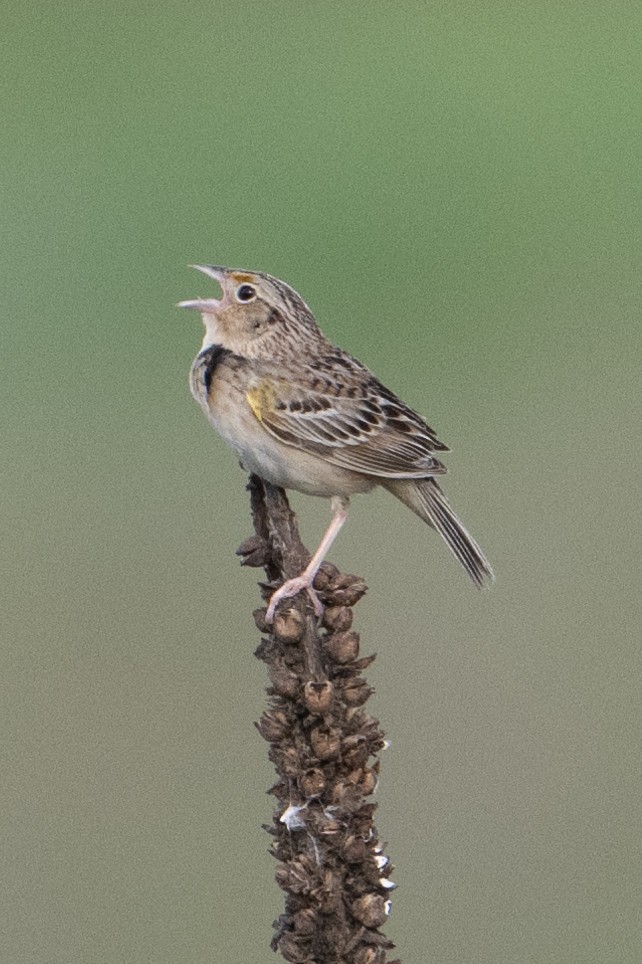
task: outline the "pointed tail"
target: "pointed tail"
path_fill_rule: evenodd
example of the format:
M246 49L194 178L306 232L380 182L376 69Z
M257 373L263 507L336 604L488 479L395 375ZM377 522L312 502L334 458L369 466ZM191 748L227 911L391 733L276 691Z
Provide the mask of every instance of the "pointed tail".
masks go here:
M481 549L463 525L451 507L436 481L430 477L423 479L388 479L380 481L387 489L440 534L454 555L464 567L477 587L482 588L494 581L494 574L491 566Z

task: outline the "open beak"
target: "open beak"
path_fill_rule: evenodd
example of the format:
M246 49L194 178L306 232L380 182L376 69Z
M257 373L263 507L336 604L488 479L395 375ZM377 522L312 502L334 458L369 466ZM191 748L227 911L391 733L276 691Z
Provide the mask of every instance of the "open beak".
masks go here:
M221 307L222 300L213 298L209 299L197 299L181 301L177 305L177 307L194 309L202 311L215 311ZM201 272L219 283L222 288L224 277L224 269L220 267L209 265L201 265L195 264L189 266Z

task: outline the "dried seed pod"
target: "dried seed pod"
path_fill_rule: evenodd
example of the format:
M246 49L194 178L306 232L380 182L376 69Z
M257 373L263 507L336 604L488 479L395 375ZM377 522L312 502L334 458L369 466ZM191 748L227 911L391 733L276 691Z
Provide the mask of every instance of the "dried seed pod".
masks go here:
M369 718L363 714L360 719L356 717L354 719L354 724L359 726L359 731L346 736L342 743L343 751L347 753L363 746L367 740L367 736L363 731Z
M283 889L294 894L309 894L313 886L317 881L314 872L304 855L288 862L278 866L275 874L275 878L279 886Z
M259 723L255 724L262 737L267 741L272 743L280 741L284 738L290 729L290 725L287 715L284 711L275 709L268 709L263 712Z
M283 799L287 796L289 789L289 782L284 776L268 789L267 793ZM273 750L277 753L280 751L271 746L270 751L271 755Z
M289 870L286 864L279 865L275 872L275 880L278 886L283 890L287 890L289 886Z
M274 617L273 630L275 636L281 643L292 644L297 643L302 637L305 624L304 618L300 612L293 608L283 611L278 611Z
M316 814L315 826L318 833L327 836L335 836L342 828L340 822L334 814L332 809L324 808L324 810Z
M325 776L322 770L318 768L311 768L301 775L298 781L301 792L306 800L319 796L325 788L326 783Z
M357 836L353 834L348 834L342 843L341 852L345 860L349 863L360 863L364 861L368 853L366 844L362 837Z
M329 585L332 580L336 579L339 575L339 569L331 563L324 561L321 565L315 577L313 586L317 590L323 590Z
M363 802L361 797L355 787L344 781L340 781L334 783L329 789L330 804L349 812L361 807Z
M338 574L330 583L326 588L326 595L329 605L334 606L353 606L367 592L367 586L364 580L359 576L347 574Z
M378 894L372 893L368 893L354 901L351 908L354 917L366 927L373 929L382 926L386 919L387 915L385 898Z
M343 700L350 705L363 705L373 693L373 689L362 678L356 678L345 681L342 690Z
M353 663L351 668L352 670L361 671L365 669L371 665L377 657L377 653L364 657L363 657Z
M296 778L301 769L301 763L299 751L294 747L282 748L272 745L269 752L269 756L279 772L285 777L290 778Z
M334 633L327 637L324 642L326 651L333 660L340 664L345 664L357 659L359 652L359 644L360 638L359 633L352 631L345 631L347 632Z
M365 769L363 772L363 777L359 784L364 795L368 795L374 792L377 786L378 781L378 777L373 769Z
M346 777L346 783L351 786L355 787L359 785L362 775L362 771L359 767L359 769L355 769L349 772Z
M295 931L302 936L310 936L314 934L318 926L317 919L318 916L316 910L311 907L305 907L295 913L293 919Z
M319 682L310 680L305 684L303 696L304 703L309 712L315 715L322 715L328 712L332 703L333 695L333 686L328 680Z
M354 957L354 964L385 964L386 958L385 948L376 946L369 944L359 948Z
M306 938L301 938L290 931L282 933L277 942L278 949L284 959L292 964L309 964L310 960L310 948L309 943Z
M267 543L257 535L253 535L244 540L236 551L236 554L241 557L241 566L258 567L264 566L269 557L269 547Z
M326 606L322 618L322 625L330 631L345 631L351 628L353 620L353 613L351 609L345 606Z
M346 767L351 767L352 771L350 777L352 780L353 775L357 773L357 783L361 773L362 769L366 763L370 755L369 748L364 738L361 743L348 750L346 749L344 740L342 758Z
M314 727L310 733L310 744L314 753L319 760L327 760L336 758L339 754L341 744L339 731L332 729L328 730L323 727Z

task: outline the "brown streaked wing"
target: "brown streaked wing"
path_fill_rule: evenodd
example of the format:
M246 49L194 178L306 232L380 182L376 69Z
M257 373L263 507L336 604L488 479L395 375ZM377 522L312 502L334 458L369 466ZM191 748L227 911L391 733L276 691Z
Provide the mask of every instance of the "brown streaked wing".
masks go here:
M340 467L370 475L392 478L419 478L444 473L446 469L433 453L448 450L421 418L371 376L348 381L338 377L336 372L326 379L316 370L297 371L296 381L272 380L269 376L262 382L273 402L261 411L261 421L265 429L281 442L322 457Z

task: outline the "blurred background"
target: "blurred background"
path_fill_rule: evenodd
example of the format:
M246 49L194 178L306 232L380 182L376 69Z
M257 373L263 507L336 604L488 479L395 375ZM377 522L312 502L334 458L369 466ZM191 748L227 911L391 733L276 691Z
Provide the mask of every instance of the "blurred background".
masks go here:
M610 964L642 960L640 837L640 368L641 248L640 17L636 3L519 4L208 2L18 4L3 3L0 265L3 282L1 413L3 424L0 684L3 961L36 964L270 962L271 923L283 907L261 823L270 820L272 769L254 726L264 706L265 668L254 659L257 572L239 569L234 549L251 530L244 474L188 395L187 372L203 336L199 316L175 309L177 300L214 294L214 286L186 266L195 261L266 270L300 290L329 337L359 357L428 419L451 448L447 493L496 566L496 588L477 594L436 536L386 493L359 499L330 559L366 579L371 590L355 614L364 653L377 651L371 706L393 742L383 761L378 820L399 884L387 930L403 960L453 964ZM305 539L314 546L327 521L329 505L294 495Z

